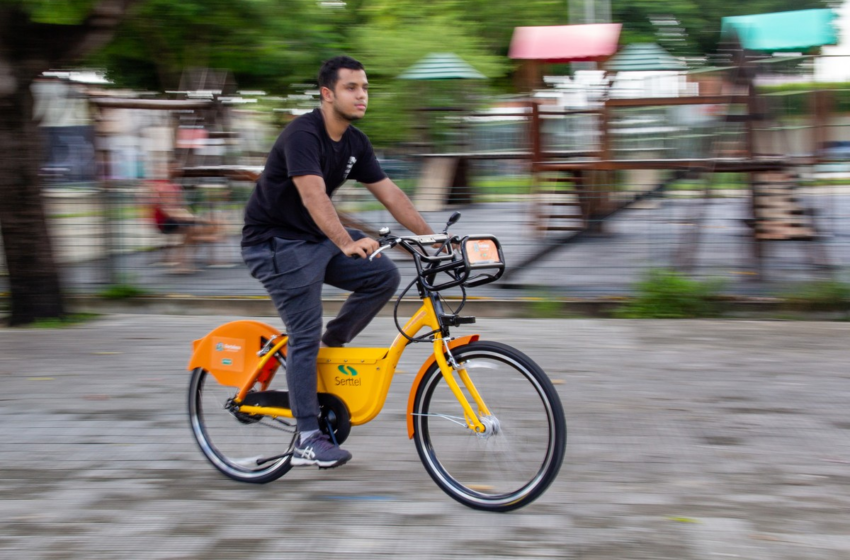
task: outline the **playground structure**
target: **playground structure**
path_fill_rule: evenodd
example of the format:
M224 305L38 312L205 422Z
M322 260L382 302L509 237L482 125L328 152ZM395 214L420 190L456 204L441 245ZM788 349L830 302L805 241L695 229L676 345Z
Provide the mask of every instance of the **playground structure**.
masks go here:
M800 177L823 161L820 154L830 137L830 91L812 92L805 129L789 131L778 125L769 101L749 85L744 93L665 98L629 99L607 99L596 109L568 110L530 100L498 114L471 113L455 120L473 127L476 120L499 118L520 120L527 142L523 149L475 149L474 143L461 151L446 151L420 154L422 165L416 193L417 205L429 211L473 201L477 195L470 186L469 172L477 162L512 161L522 162L533 175L533 185L528 193L529 220L542 240L540 248L509 268L507 277L588 234L603 233L606 219L644 199L663 196L672 183L685 179L703 184L702 200L710 198L709 184L714 174L739 174L749 186L750 216L744 220L749 225L753 271L760 274L767 241L812 241L813 264L828 264L818 244L820 236L814 213L795 196ZM692 227L680 249L676 265L687 271L698 248L701 214L698 206L691 217ZM663 128L646 124L650 116L667 123ZM793 142L796 153L788 151Z
M742 220L749 230L749 268L756 279L762 276L769 241L810 241L805 253L814 267L828 268L830 261L822 241L825 235L814 211L798 194L802 179L824 161L825 148L847 135L835 121L833 91L826 89L803 93L806 111L790 126L782 109L783 98L762 94L755 83L759 75L783 60L768 58L749 51L732 32L725 49L732 55L730 66L710 73L690 75L685 91L675 96L621 97L610 76L603 77L605 91L579 108L559 106L545 99L531 99L496 112L447 116L459 129L478 120L515 119L524 122L526 143L521 149L481 149L474 146L475 133L464 135L474 141L454 143L461 148L418 154L423 162L417 195L429 210L474 199L468 175L475 162L503 160L523 161L534 180L528 192L529 220L542 239L538 247L508 269L507 280L589 234L604 233L606 220L648 198L661 197L679 181L695 182L702 204L693 205L687 220L691 227L681 235L672 265L687 272L694 266L714 176L734 174L747 185L749 212ZM610 24L557 28L517 28L510 57L524 59L522 75L528 84L539 83L541 63L593 60L603 62L615 51L619 28ZM835 35L813 33L791 45L783 35L776 50L786 50L801 40L812 46L831 44ZM585 28L604 32L607 39L588 44L580 41ZM770 39L758 37L763 50L770 50ZM615 67L629 67L630 63L621 59ZM815 19L826 20L824 14L814 13Z

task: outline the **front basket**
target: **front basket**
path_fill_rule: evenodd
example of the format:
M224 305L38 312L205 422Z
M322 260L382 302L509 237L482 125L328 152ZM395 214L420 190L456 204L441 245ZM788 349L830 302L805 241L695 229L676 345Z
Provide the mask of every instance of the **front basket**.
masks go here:
M471 235L464 237L461 241L460 247L466 271L466 280L462 283L466 287L474 287L492 282L500 278L504 272L505 266L505 260L499 241L492 235Z

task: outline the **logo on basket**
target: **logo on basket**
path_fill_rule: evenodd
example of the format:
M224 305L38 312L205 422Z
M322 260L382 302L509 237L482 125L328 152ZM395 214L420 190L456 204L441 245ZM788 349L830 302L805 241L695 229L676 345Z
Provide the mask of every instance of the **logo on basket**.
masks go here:
M232 360L230 359L223 359L222 362L223 365L232 365Z
M340 365L338 368L339 371L345 375L356 376L358 375L358 372L353 368L349 366Z
M362 378L355 378L358 374L357 370L349 366L341 365L337 368L340 373L348 377L343 377L335 376L334 381L336 386L351 386L358 387L362 385Z
M237 352L241 351L242 347L237 345L231 344L226 344L219 341L215 346L215 350L220 352L222 351Z

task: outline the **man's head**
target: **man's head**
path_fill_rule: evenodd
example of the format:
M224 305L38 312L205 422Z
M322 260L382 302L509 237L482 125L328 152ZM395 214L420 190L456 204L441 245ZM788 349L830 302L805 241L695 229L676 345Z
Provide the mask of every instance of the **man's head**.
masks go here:
M355 59L345 56L340 56L327 60L321 67L318 77L323 107L328 104L338 116L348 121L358 120L364 116L368 100L368 83L363 65Z

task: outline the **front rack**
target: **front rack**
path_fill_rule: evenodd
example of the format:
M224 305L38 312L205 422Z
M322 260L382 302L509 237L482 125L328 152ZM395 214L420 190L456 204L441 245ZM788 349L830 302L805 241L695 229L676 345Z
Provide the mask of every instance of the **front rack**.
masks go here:
M471 235L463 237L436 234L432 235L399 237L393 238L385 236L380 239L383 246L379 251L399 244L413 256L419 281L424 289L430 292L437 292L459 286L467 288L478 286L498 280L504 273L505 261L501 246L497 239L491 235ZM437 283L437 277L441 274L449 275L449 280ZM434 255L428 255L428 248L440 244Z

